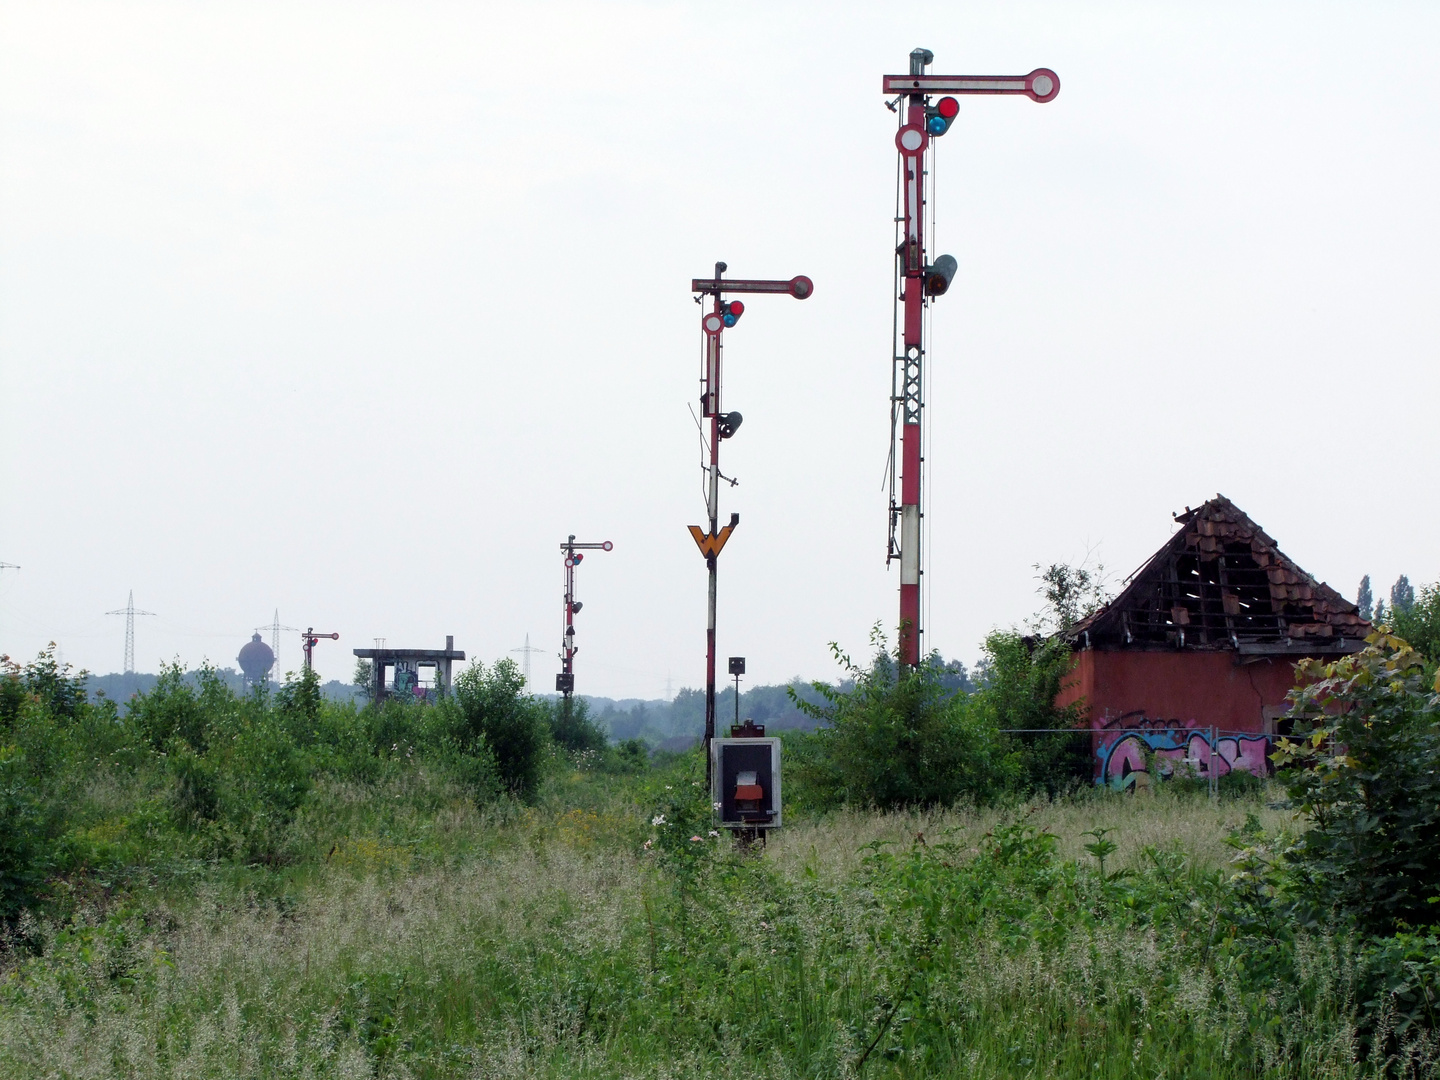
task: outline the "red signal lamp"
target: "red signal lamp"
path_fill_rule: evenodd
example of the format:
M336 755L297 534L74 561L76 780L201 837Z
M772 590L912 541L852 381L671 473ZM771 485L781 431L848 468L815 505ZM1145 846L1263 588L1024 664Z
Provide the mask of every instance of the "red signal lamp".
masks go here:
M949 128L959 112L959 104L957 99L949 95L940 99L935 105L927 106L925 128L928 133L933 136L943 135Z

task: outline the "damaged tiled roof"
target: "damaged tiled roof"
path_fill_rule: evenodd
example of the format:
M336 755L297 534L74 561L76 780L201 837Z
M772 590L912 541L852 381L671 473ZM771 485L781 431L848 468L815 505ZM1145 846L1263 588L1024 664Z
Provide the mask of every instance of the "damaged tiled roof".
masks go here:
M1198 508L1173 516L1183 527L1136 573L1122 593L1102 609L1073 627L1067 637L1099 646L1158 646L1249 651L1352 652L1372 628L1360 615L1356 605L1305 572L1279 550L1274 540L1224 496L1218 495Z

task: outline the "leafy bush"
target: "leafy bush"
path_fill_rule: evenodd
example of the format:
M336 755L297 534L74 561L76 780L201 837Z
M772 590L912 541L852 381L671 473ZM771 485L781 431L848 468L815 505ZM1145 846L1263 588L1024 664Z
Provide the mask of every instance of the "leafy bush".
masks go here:
M458 716L456 731L459 748L467 752L481 752L484 747L493 755L500 780L506 788L518 796L527 797L534 792L539 782L549 740L549 710L545 704L524 694L524 679L517 666L506 657L488 668L477 660L455 679L452 701Z
M1313 823L1290 858L1297 872L1294 888L1299 897L1325 912L1334 911L1369 933L1382 933L1440 922L1440 703L1440 678L1430 682L1423 657L1402 639L1377 630L1361 652L1330 663L1309 659L1296 666L1302 685L1291 693L1295 730L1274 755L1292 799Z
M1093 757L1089 730L1076 732L1082 720L1078 705L1059 709L1053 704L1070 669L1071 652L1063 638L1056 636L1038 640L1012 632L994 632L985 639L982 684L971 705L987 714L994 729L1024 732L1006 737L1015 754L1014 773L1018 786L1027 791L1056 795L1091 782Z
M0 744L0 919L9 919L27 902L40 877L40 857L42 853L39 834L42 820L24 755L16 746Z
M854 683L849 692L819 682L813 687L825 700L818 706L791 694L798 707L822 723L822 728L807 736L792 736L788 742L797 751L792 770L814 805L924 806L950 803L962 798L984 803L1005 787L1008 772L990 714L972 707L972 698L946 690L941 665L928 661L913 668L903 667L887 654L885 638L877 626L871 634L878 651L869 668L858 667L832 643L832 652Z
M589 705L586 699L563 696L548 704L548 720L551 736L556 744L573 753L598 752L605 750L608 741L605 732L589 714Z
M1408 605L1394 607L1390 613L1390 631L1417 649L1432 665L1440 662L1440 583L1422 586L1416 599Z

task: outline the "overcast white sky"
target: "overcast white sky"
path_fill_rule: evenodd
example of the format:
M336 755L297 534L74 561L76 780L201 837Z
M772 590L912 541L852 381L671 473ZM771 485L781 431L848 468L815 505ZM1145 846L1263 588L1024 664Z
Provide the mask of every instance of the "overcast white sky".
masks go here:
M230 664L252 628L271 619L342 634L316 650L322 676L348 678L356 645L438 647L446 636L487 662L532 638L541 690L557 668L564 536L616 543L580 567L579 691L644 698L703 681L705 569L685 527L704 518L692 402L701 334L687 284L723 258L736 276L814 278L813 299L760 298L726 339L727 403L746 417L723 462L742 484L721 498L743 521L721 560L720 655L747 654L751 682L834 676L828 641L862 652L869 625L895 622L897 573L884 567L894 129L879 87L917 45L935 51L935 73L1016 74L1052 66L1063 82L1057 101L972 97L938 150L938 250L956 254L962 271L935 311L932 354L927 644L971 662L986 631L1020 621L1036 607L1032 563L1097 557L1126 575L1171 533L1171 513L1223 491L1304 566L1352 597L1359 577L1440 579L1435 481L1440 320L1440 7L1432 3L959 4L347 3L3 3L0 21L0 559L23 567L0 572L0 650L25 659L54 638L68 661L102 672L121 668L126 591L157 616L137 625L137 667L169 658ZM287 634L282 666L299 667L298 637Z

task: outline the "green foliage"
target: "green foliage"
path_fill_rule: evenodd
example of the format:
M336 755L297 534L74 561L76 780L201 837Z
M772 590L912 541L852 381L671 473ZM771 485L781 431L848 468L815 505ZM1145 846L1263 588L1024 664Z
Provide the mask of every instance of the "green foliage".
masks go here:
M1098 564L1093 570L1086 566L1072 566L1062 563L1056 563L1042 569L1041 564L1034 564L1033 569L1039 571L1040 591L1046 602L1044 610L1032 620L1037 630L1046 633L1064 633L1077 623L1095 612L1108 601L1109 597L1105 582L1105 567Z
M233 723L238 709L238 703L232 691L208 664L200 670L198 688L186 681L183 666L178 661L162 665L158 681L148 693L137 694L130 704L127 720L155 751L164 751L176 739L198 753L204 753L212 727L226 727Z
M791 770L813 805L918 806L948 804L962 798L984 803L1004 788L1010 769L994 726L993 715L973 707L971 698L946 690L943 667L930 661L908 669L887 655L885 638L878 626L871 631L876 655L868 669L856 665L832 643L831 650L854 684L849 692L817 682L813 687L825 700L820 706L794 697L797 705L824 725L811 735L787 740L796 751Z
M995 632L986 637L981 690L975 696L972 706L985 712L996 730L1022 732L1007 738L1013 754L1016 782L1022 790L1041 792L1053 796L1090 783L1093 760L1090 733L1082 729L1082 716L1078 705L1057 708L1054 703L1071 666L1071 651L1062 637L1054 636L1037 641L1012 632Z
M587 699L562 696L549 703L547 720L552 739L558 746L573 753L599 753L605 749L608 742L605 731L591 718Z
M885 638L877 626L871 634L877 652L869 668L859 668L832 643L832 649L849 676L850 690L816 683L823 705L796 699L799 707L824 725L811 735L786 734L799 801L816 808L846 804L890 807L940 805L962 800L983 804L1010 793L1039 792L1054 795L1088 783L1092 755L1088 733L1069 734L1081 720L1077 708L1056 709L1054 699L1069 668L1070 650L1059 637L1037 641L1012 632L994 632L986 641L978 691L956 691L951 671L933 656L909 671L885 652ZM1023 734L1003 734L1018 728Z
M1296 869L1296 896L1326 912L1334 911L1370 934L1440 922L1440 735L1440 680L1427 671L1423 656L1401 639L1377 630L1361 652L1330 663L1307 659L1296 667L1302 685L1293 693L1294 739L1283 740L1274 757L1294 801L1313 823L1289 858Z
M42 815L30 780L30 774L24 754L17 747L0 743L0 919L9 919L25 904L40 879Z
M549 742L549 710L545 704L524 694L524 680L517 666L506 657L488 668L477 660L456 678L452 699L458 714L457 733L461 749L474 753L484 746L493 756L500 780L507 789L522 798L532 796L539 783Z
M1440 664L1440 582L1422 586L1417 597L1413 597L1408 606L1394 608L1389 618L1389 629L1396 636L1403 639L1421 653L1431 665Z

